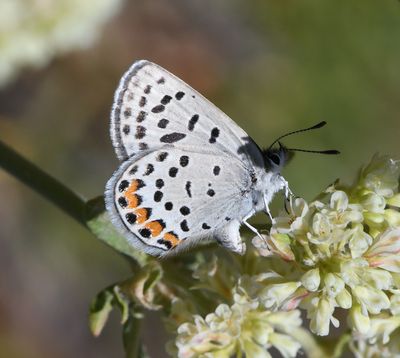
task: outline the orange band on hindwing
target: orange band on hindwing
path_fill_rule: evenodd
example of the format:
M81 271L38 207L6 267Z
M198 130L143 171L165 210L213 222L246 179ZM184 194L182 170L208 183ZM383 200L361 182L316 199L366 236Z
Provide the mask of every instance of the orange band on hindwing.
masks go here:
M173 247L177 245L180 241L176 235L172 232L165 233L163 239L168 242L170 242Z
M151 231L151 235L152 237L156 237L159 236L162 231L165 227L165 223L161 220L156 220L150 222L145 225L145 228L149 229Z
M136 223L140 224L143 223L148 220L151 214L151 209L149 208L140 208L136 210L135 211L136 219Z
M142 180L138 179L134 179L126 190L125 193L125 198L127 199L129 208L134 208L138 207L141 203L143 198L139 195L135 194L137 190L138 190L144 186L144 182Z

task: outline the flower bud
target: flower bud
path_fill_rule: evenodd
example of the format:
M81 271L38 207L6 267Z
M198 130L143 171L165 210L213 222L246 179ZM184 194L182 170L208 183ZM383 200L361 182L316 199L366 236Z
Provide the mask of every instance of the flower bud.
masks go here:
M359 305L353 305L353 306L350 310L350 319L352 323L352 324L357 331L363 334L365 334L369 331L370 327L370 320L368 315L364 315L362 312L361 306Z
M308 271L302 276L301 281L302 284L307 290L312 292L317 291L320 284L320 277L319 270L320 269L316 268Z
M372 192L366 194L361 197L360 202L367 211L374 213L383 213L386 203L385 198Z
M324 336L329 334L329 327L332 316L334 309L334 305L333 301L328 298L323 297L319 299L315 308L315 312L312 318L310 323L310 327L311 331L318 335Z
M337 275L332 273L327 273L324 278L324 282L326 289L327 292L330 297L334 297L340 292L344 289L345 284L343 280Z
M339 306L340 307L344 309L348 309L351 308L352 304L352 297L348 290L344 288L342 291L337 294L335 298L337 303Z

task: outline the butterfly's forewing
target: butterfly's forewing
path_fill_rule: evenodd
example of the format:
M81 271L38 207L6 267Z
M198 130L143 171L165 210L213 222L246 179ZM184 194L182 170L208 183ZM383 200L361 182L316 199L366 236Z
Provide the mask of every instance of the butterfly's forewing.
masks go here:
M227 116L204 97L181 80L156 64L143 60L135 62L122 78L115 94L114 103L111 115L111 136L118 158L123 160L142 151L152 150L171 144L177 147L187 146L203 148L207 146L216 151L228 152L235 156L240 156L247 160L251 160L256 166L264 166L260 151L248 135Z
M248 170L240 159L226 153L211 151L206 148L195 150L167 146L159 150L144 152L125 161L107 184L106 197L107 208L112 214L115 223L121 228L134 246L156 256L161 256L191 245L197 241L214 235L223 239L224 233L232 222L235 226L238 235L239 218L252 208L251 197L244 192L250 186Z

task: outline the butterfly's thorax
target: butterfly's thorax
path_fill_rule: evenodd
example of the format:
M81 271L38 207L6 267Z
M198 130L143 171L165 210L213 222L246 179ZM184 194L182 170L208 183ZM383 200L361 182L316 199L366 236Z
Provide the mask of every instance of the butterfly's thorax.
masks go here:
M253 208L256 213L265 209L265 204L269 204L273 197L275 193L281 190L285 187L283 178L280 173L271 171L267 171L263 169L259 169L255 174L255 178L257 179L254 184L252 192Z

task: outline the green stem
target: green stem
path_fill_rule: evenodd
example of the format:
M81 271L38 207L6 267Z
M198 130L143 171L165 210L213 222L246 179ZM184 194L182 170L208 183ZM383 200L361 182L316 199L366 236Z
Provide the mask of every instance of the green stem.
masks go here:
M138 312L131 312L128 321L124 324L123 333L123 340L126 356L126 358L139 358L143 356L142 346L140 340L140 330L142 318L138 317Z
M23 157L0 140L0 166L12 175L50 201L80 223L86 226L86 200L51 176Z

